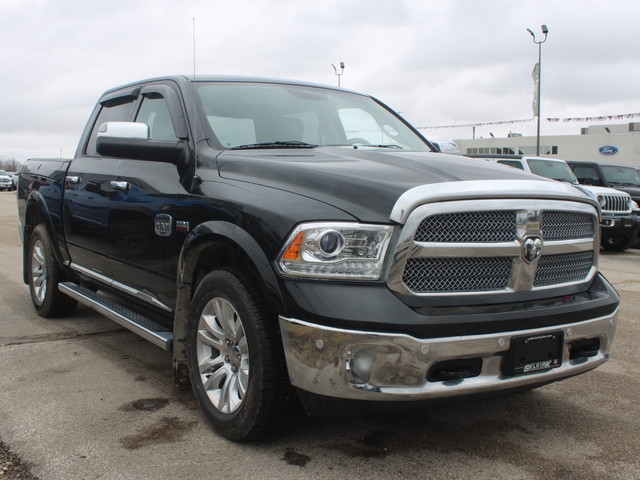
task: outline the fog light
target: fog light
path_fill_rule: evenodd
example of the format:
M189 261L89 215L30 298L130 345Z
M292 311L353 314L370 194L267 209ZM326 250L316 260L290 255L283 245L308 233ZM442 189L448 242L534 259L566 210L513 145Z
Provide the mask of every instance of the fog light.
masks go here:
M373 353L368 350L349 351L346 366L346 370L350 377L349 381L352 383L356 383L361 384L369 382L373 365L374 357Z

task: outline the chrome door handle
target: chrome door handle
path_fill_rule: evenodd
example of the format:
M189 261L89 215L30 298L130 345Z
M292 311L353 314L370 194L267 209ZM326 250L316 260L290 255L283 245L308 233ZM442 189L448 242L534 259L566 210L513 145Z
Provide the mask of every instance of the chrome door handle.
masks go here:
M110 186L115 190L123 191L127 191L128 190L130 186L128 182L124 181L110 181Z
M80 177L78 176L66 176L65 179L66 183L76 185L80 183Z

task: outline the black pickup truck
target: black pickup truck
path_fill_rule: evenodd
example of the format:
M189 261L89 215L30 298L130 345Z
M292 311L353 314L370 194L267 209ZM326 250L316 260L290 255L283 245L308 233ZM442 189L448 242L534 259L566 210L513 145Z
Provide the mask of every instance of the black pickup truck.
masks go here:
M588 371L607 361L617 322L619 296L598 270L599 219L597 202L574 187L471 159L438 153L411 125L373 97L324 86L251 78L174 76L137 82L105 92L92 113L73 159L30 159L22 168L18 188L18 209L24 248L24 275L35 309L44 317L71 314L79 301L172 353L174 383L191 385L204 415L223 436L239 441L265 436L283 423L298 398L309 412L326 411L332 404L412 405L436 398L531 388Z

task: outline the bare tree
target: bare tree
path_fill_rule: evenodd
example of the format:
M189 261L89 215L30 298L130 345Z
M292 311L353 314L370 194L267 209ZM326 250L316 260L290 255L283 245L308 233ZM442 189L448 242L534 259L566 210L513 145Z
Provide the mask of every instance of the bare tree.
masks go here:
M0 169L10 172L15 172L19 170L21 166L20 162L19 162L13 157L6 156L4 155L0 155Z

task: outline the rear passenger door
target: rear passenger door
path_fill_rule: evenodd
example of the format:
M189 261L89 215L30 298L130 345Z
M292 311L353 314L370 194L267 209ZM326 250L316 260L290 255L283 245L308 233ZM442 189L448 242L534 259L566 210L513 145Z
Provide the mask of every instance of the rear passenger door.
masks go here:
M175 302L178 247L175 239L176 227L175 212L177 195L181 185L177 166L171 163L149 160L139 160L127 158L118 160L112 175L112 190L109 209L109 249L112 259L112 275L114 280L128 289L129 293L165 311L171 311ZM149 127L151 140L174 141L187 137L183 106L177 91L171 84L146 85L141 91L134 118L136 122L146 123Z
M103 97L93 113L83 137L89 140L79 150L67 171L63 201L63 219L65 235L72 268L84 274L107 282L110 275L109 246L109 208L112 174L119 159L101 156L96 152L96 142L99 127L105 122L116 121L129 121L133 115L135 102L140 88L131 88L114 92Z

